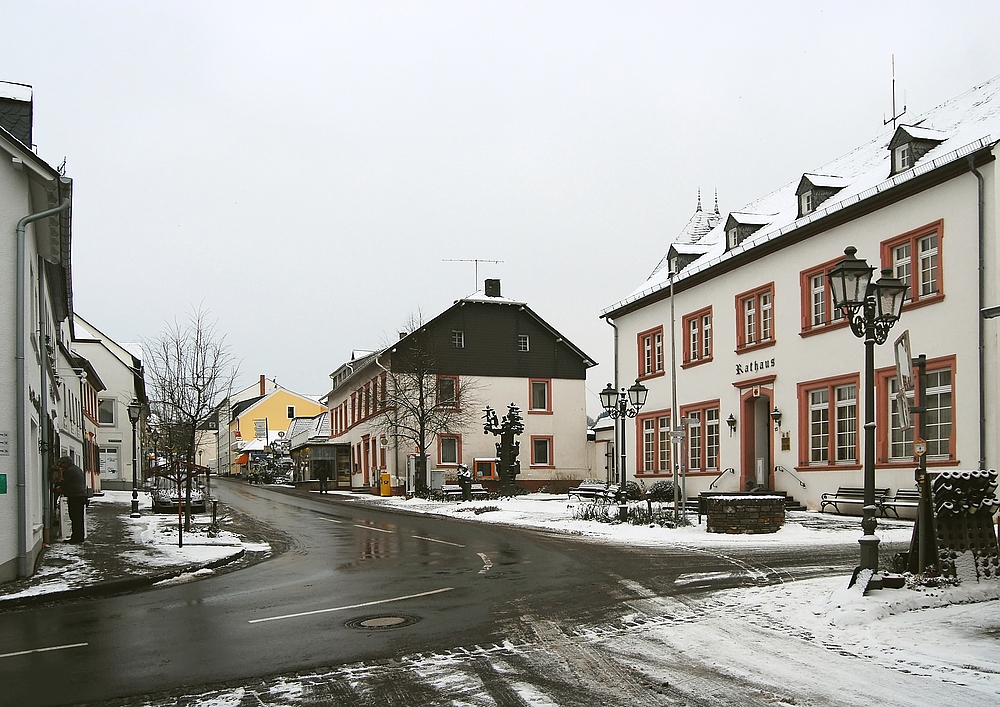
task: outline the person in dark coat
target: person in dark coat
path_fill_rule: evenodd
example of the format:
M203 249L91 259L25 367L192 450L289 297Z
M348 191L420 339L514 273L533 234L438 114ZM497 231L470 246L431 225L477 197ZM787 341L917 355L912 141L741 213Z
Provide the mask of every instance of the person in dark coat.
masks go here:
M84 510L88 496L84 471L73 462L69 456L62 456L57 463L56 467L62 477L58 487L58 492L66 498L72 529L71 537L67 542L77 544L84 542L85 536L85 529Z
M317 475L319 482L319 493L324 494L328 492L328 481L330 475L325 463L320 463L317 471Z

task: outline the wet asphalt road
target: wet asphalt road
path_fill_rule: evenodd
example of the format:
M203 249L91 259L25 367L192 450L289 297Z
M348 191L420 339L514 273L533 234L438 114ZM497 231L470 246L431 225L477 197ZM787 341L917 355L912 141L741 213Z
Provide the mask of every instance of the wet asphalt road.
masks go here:
M65 645L73 647L0 659L0 705L65 705L190 689L211 684L239 684L259 677L423 653L441 653L457 647L499 644L515 638L526 616L552 627L611 622L631 610L627 604L637 589L664 596L693 596L744 583L750 574L759 582L847 571L856 562L855 550L841 548L805 553L786 550L765 554L750 547L736 555L666 547L634 549L584 542L561 535L432 517L378 511L361 505L224 481L217 490L222 501L279 529L294 539L288 552L246 569L185 584L116 597L79 601L0 614L3 654ZM398 622L409 623L387 631L376 626Z

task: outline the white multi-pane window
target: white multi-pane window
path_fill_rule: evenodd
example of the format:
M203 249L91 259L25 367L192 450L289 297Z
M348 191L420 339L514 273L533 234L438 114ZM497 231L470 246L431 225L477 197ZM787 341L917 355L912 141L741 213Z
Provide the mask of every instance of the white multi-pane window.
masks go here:
M720 430L720 419L719 408L709 408L705 410L705 465L707 470L714 470L719 468Z
M938 222L883 243L883 262L892 269L894 276L903 280L909 287L907 297L910 302L942 294L941 271L941 232L942 224ZM890 261L885 263L886 257Z
M950 443L952 428L952 378L950 368L936 371L928 372L926 377L927 385L924 395L924 405L926 409L925 437L927 444L927 454L931 457L948 457L951 452Z
M699 321L696 318L689 321L689 356L690 360L698 359L700 351Z
M655 330L644 331L638 335L639 364L640 376L649 376L662 373L664 369L663 329L660 327Z
M744 300L743 305L744 331L744 344L748 345L756 343L756 297L751 297Z
M658 451L659 457L659 471L667 471L671 470L670 456L671 452L669 416L662 415L657 418L658 435L659 447Z
M836 387L835 391L836 397L836 440L837 462L856 461L857 436L857 398L855 385L851 384Z
M657 459L657 451L656 422L656 418L647 418L642 421L643 437L643 471L648 472L654 472Z
M809 391L809 457L810 463L828 463L829 459L829 391L825 388Z
M654 348L654 355L655 371L662 371L664 367L663 348L663 336L662 332L658 332L653 336Z
M452 330L452 346L455 348L464 348L465 341L464 338L464 331L460 330Z
M936 233L934 234L918 239L918 251L920 274L919 293L921 297L938 293L938 241Z
M769 341L772 337L773 317L770 292L765 292L760 294L761 324L761 341Z
M813 211L813 192L810 190L801 194L799 198L801 214L806 215Z
M751 292L743 293L737 296L737 309L741 314L741 318L737 321L738 327L737 338L738 348L743 348L766 345L774 341L773 284Z
M810 277L810 284L811 314L810 318L812 326L818 326L826 323L826 278L824 274L820 274Z
M688 469L692 471L698 471L702 469L702 448L701 411L692 411L687 414L688 420L687 430L688 434Z
M889 379L889 407L890 429L889 452L890 461L911 461L913 457L913 431L912 427L903 430L902 420L898 398L899 386L898 378L894 376ZM914 397L912 392L905 393L912 407Z
M702 358L710 358L712 350L711 345L712 330L711 325L711 314L706 314L702 316Z
M525 334L519 334L518 337L518 352L529 352L529 335Z

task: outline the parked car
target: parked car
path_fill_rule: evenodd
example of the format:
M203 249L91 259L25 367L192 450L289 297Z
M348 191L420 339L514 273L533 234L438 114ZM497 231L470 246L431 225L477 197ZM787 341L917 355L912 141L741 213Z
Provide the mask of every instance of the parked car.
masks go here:
M186 489L183 483L179 490L175 481L166 478L158 477L153 480L152 493L152 501L153 511L157 513L164 512L176 512L179 503L184 504L186 496ZM204 495L200 487L192 483L191 496L191 512L203 512L207 509Z

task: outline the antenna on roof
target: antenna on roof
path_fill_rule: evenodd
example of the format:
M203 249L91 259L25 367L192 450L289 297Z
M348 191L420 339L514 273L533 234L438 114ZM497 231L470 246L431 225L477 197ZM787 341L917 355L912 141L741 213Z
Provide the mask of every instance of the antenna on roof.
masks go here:
M477 259L443 259L442 262L473 262L475 265L475 287L473 291L478 291L479 285L478 266L480 262L489 263L502 263L505 261L499 260Z
M895 130L897 120L904 115L906 111L905 98L905 91L904 94L904 104L902 109L897 115L896 108L895 75L894 65L894 53L891 57L892 77L892 117L889 119L885 119L884 115L883 125L888 125L891 121Z

